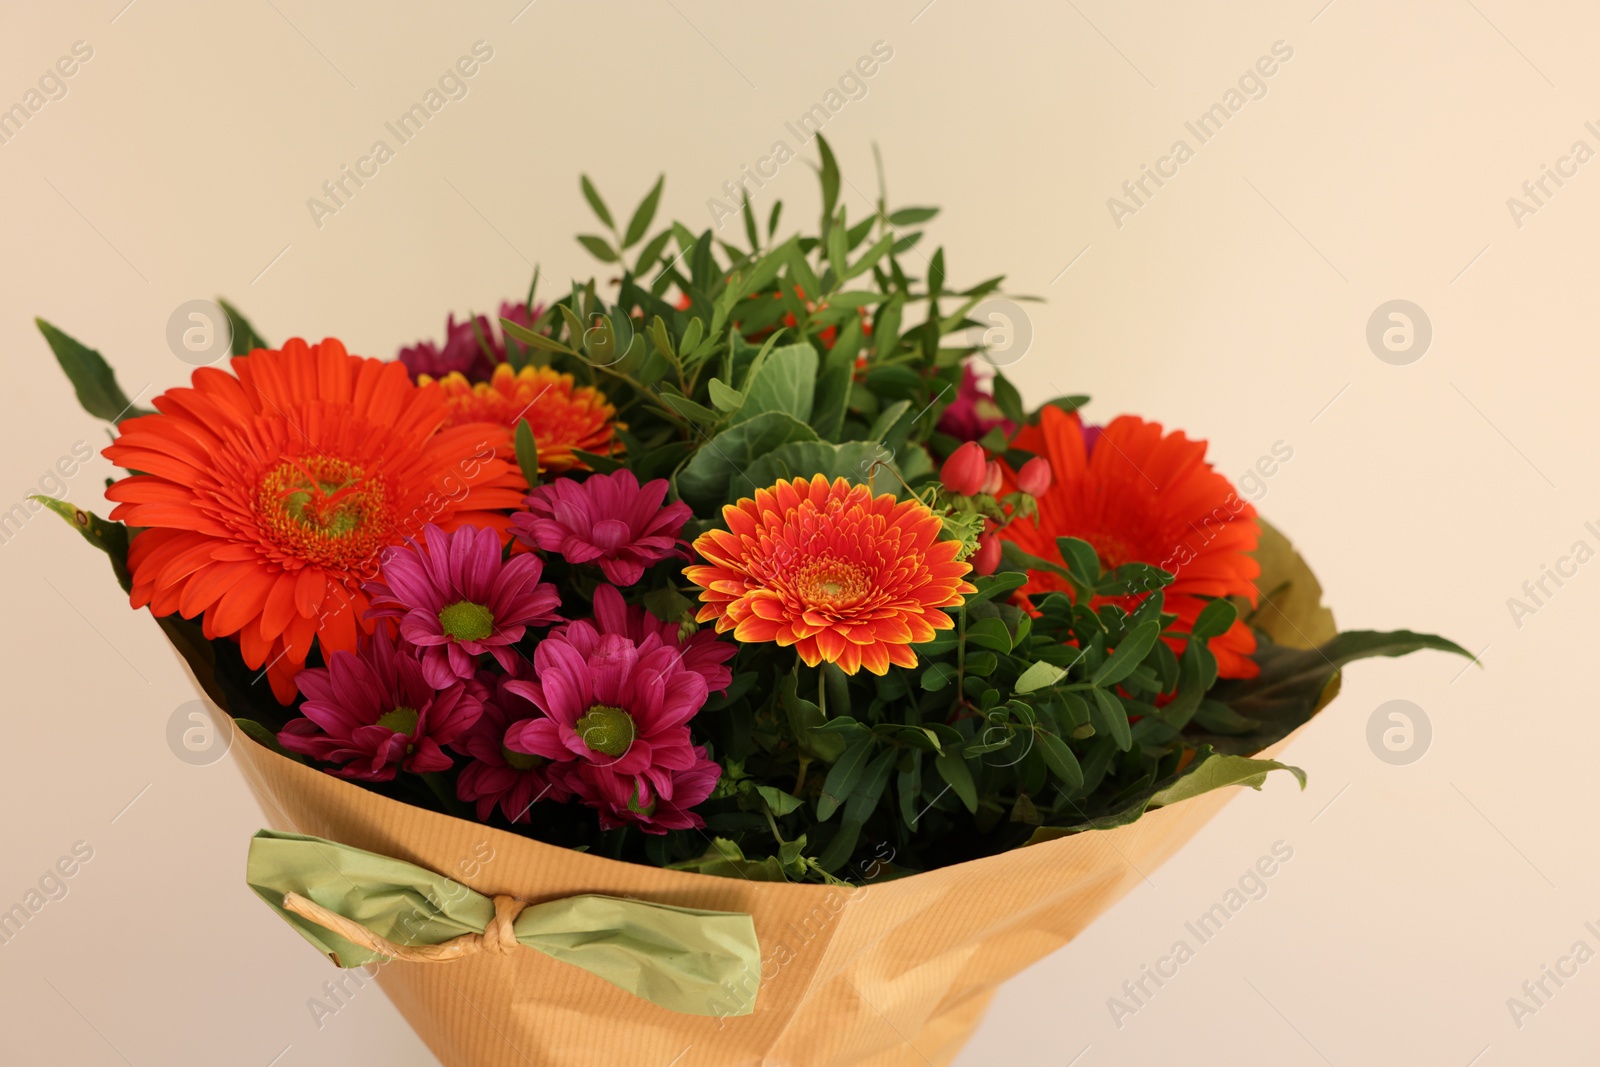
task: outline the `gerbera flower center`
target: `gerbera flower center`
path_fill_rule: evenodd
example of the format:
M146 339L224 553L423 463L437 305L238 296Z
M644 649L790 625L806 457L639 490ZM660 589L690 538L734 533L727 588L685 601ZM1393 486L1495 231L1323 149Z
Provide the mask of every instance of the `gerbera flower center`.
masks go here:
M400 705L382 715L377 721L377 725L409 737L415 732L419 719L419 712L410 706Z
M526 771L542 766L547 760L535 754L519 752L502 745L501 750L502 757L508 766L519 771Z
M479 641L489 638L494 632L494 616L486 606L469 601L461 600L448 605L441 610L438 616L441 628L445 634L459 641Z
M805 562L795 569L791 581L793 590L808 603L819 606L841 606L858 600L869 592L872 587L871 577L867 569L859 563L836 558L824 558Z
M603 705L595 705L575 723L576 732L590 750L614 757L620 757L628 751L636 737L636 727L633 719L627 712L619 708Z
M348 565L364 560L385 541L388 522L382 481L365 477L362 468L342 460L318 454L283 460L262 477L256 496L256 510L262 527L287 553L314 563Z

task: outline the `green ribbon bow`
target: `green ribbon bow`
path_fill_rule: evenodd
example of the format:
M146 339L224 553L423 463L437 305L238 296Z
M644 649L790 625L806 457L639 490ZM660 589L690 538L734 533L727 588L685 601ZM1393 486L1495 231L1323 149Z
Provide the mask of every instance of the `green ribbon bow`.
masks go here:
M760 978L760 949L752 918L747 914L692 909L600 895L586 894L524 906L509 925L517 943L581 968L660 1007L686 1014L714 1016L750 1014L755 997L728 995L728 989L754 989ZM251 839L246 880L254 891L316 948L343 969L389 958L285 907L296 896L313 903L309 910L331 912L328 921L348 920L395 946L435 946L497 927L497 902L505 920L518 906L508 898L490 899L452 880L409 863L315 837L261 830Z

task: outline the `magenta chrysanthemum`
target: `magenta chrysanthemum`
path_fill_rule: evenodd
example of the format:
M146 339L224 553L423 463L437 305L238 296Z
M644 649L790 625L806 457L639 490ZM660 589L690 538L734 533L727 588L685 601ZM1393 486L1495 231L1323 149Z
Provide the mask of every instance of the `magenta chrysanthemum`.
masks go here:
M662 506L669 484L662 478L640 485L632 471L619 470L609 474L596 474L581 482L564 478L535 489L527 498L528 512L512 516L511 531L526 544L545 552L557 552L570 563L597 563L608 581L621 586L631 586L641 578L647 566L674 554L680 529L693 512L680 501Z
M414 543L387 550L382 558L380 579L365 586L373 601L367 616L398 618L401 638L422 650L421 661L426 679L437 688L474 676L479 654L489 653L509 671L520 655L514 647L529 627L557 621L560 596L553 585L540 583L542 561L528 553L503 562L500 538L492 529L464 526L450 534L430 524L423 530L426 550Z
M708 798L714 789L721 773L720 765L708 758L705 747L695 747L695 763L687 770L671 772L671 792L650 792L647 783L613 775L598 774L580 767L568 777L574 792L580 800L597 811L601 829L610 830L625 825L637 825L646 832L660 834L670 830L703 828L704 819L691 809Z
M398 649L382 626L358 653L334 651L327 667L305 669L294 679L305 699L300 708L303 717L289 722L277 737L285 749L340 766L330 772L342 777L374 781L392 780L398 767L416 773L443 771L453 764L440 746L448 745L478 720L483 710L480 700L459 680L439 691L425 679L420 663L408 650Z
M506 689L522 673L498 674L480 672L476 683L486 692L482 717L453 744L454 749L472 758L457 780L457 795L461 800L475 804L478 820L487 822L497 805L512 823L530 823L530 808L539 800L567 801L572 795L559 772L563 765L536 755L513 751L504 745L508 729L542 714L527 698Z
M444 342L423 341L400 349L397 358L406 368L414 380L424 375L437 379L458 371L472 382L489 381L496 367L507 360L508 342L496 323L481 315L458 322L451 313L448 318ZM542 311L542 306L533 307L531 316L525 304L503 301L499 308L499 316L529 328Z
M590 622L573 622L540 643L534 653L534 681L508 681L506 690L526 697L547 716L518 724L506 732L505 744L511 750L573 765L566 780L576 792L622 800L601 805L619 818L630 812L633 820L649 826L660 800L674 801L679 773L691 771L703 760L691 741L687 723L704 704L708 693L705 677L684 665L679 650L652 633L637 644L619 633L600 633ZM631 809L627 798L637 798Z
M613 586L601 584L594 594L594 624L601 634L612 633L622 635L638 646L652 633L668 646L679 650L683 665L704 677L709 692L724 692L732 682L732 672L725 664L737 653L737 645L719 639L713 629L698 630L684 641L679 624L658 619L641 605L626 605L620 592Z

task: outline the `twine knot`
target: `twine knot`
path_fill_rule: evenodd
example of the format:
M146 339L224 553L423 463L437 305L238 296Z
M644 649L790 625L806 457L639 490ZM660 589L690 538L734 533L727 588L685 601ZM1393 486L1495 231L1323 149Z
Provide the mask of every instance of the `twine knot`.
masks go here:
M322 927L375 954L409 962L444 962L483 952L505 954L520 946L514 931L514 922L527 905L516 897L497 895L493 898L494 912L482 933L468 933L435 945L410 946L392 942L359 923L328 909L297 893L288 892L282 901L284 909ZM331 954L337 966L339 961L336 955Z

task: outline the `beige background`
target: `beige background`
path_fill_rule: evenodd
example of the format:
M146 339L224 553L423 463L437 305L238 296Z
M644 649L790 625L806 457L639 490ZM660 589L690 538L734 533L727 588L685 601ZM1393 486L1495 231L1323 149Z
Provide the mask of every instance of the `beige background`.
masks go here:
M825 129L855 187L872 190L870 143L881 144L895 202L945 207L931 230L960 282L1008 272L1011 292L1031 294L1032 346L1012 371L1030 399L1085 390L1102 417L1131 410L1209 438L1219 466L1237 476L1281 441L1293 449L1260 505L1310 556L1344 625L1442 630L1484 655L1482 672L1437 655L1357 666L1340 701L1289 750L1312 781L1245 796L1079 941L1011 983L961 1062L1097 1065L1252 1060L1290 1064L1591 1064L1600 963L1589 962L1518 1028L1506 1001L1581 940L1600 952L1600 863L1592 847L1593 655L1600 563L1583 567L1518 627L1506 602L1581 539L1598 549L1593 319L1600 162L1582 168L1518 226L1505 203L1600 121L1595 14L1581 5L1475 0L1174 4L909 2L768 7L669 0L600 6L549 0L373 8L279 0L227 3L108 0L0 11L0 106L19 100L79 40L92 57L0 152L4 351L1 510L22 499L75 443L104 444L103 427L80 412L30 321L38 313L108 354L129 393L161 391L189 373L164 340L167 317L184 300L226 294L272 339L335 334L364 354L440 333L445 315L520 293L535 262L554 280L595 269L570 235L593 228L575 177L586 170L622 212L666 169L665 210L702 227L707 202L881 39L895 54ZM243 890L244 842L261 820L231 761L191 767L168 749L167 722L193 696L155 625L127 608L101 560L46 514L0 544L0 638L7 662L0 910L20 900L77 841L94 856L0 954L0 1059L24 1064L432 1064L383 996L369 987L318 1028L307 1006L331 972ZM304 204L479 39L495 51L468 87L319 230ZM1278 840L1295 850L1268 888L1119 1028L1106 1002L1159 957ZM1403 367L1379 361L1364 340L1369 314L1395 297L1425 308L1435 335L1423 359ZM1421 761L1393 767L1368 748L1367 718L1393 698L1424 708L1434 735ZM1206 145L1183 129L1280 40L1294 54ZM1184 136L1195 156L1119 229L1106 201ZM812 215L814 180L797 162L757 195ZM109 465L97 458L69 481L69 498L93 506Z

